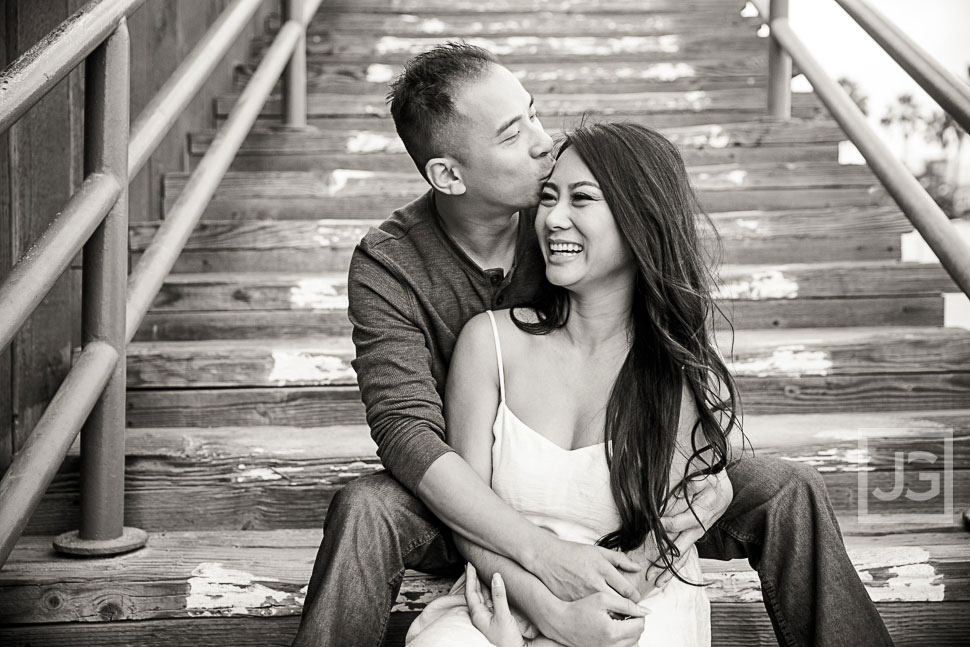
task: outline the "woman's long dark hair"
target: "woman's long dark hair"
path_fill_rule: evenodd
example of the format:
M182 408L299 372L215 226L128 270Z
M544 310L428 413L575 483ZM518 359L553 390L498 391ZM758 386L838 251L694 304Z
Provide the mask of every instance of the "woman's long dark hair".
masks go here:
M727 435L739 424L736 386L714 343L712 322L715 311L720 312L711 294L713 257L702 250L695 218L702 216L713 233L711 221L698 205L679 151L671 142L653 129L630 123L585 124L566 135L557 155L571 148L582 158L599 184L619 230L631 249L637 268L630 326L632 345L613 386L606 409L606 449L612 489L622 527L599 540L602 546L627 551L641 546L652 531L663 564L669 568L680 554L661 524L661 518L674 496L686 496L687 481L722 471L730 461ZM522 321L512 312L512 319L520 329L533 334L546 334L565 325L569 315L569 297L566 289L546 283L531 306L537 313L537 322ZM700 427L705 443L693 442L685 474L669 492L671 463L675 449L682 394L685 385L699 413L692 437Z

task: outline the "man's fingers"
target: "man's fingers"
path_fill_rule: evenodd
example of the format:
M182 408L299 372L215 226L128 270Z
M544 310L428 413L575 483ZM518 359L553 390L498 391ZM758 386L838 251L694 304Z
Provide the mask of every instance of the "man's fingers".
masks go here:
M607 585L620 595L627 599L637 601L639 597L637 590L629 581L616 570L611 568L606 580Z
M661 523L668 534L676 534L681 533L693 527L698 526L698 522L691 509L674 516L666 516L661 518Z
M649 613L649 612L630 600L613 594L603 594L603 601L605 609L612 612L638 618L643 617Z
M622 552L602 548L601 551L608 561L619 569L629 572L636 572L640 570L642 566Z

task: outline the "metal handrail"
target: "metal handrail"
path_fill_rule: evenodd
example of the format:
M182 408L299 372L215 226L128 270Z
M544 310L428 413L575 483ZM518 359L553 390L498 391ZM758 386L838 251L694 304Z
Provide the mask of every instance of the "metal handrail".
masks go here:
M769 58L787 58L789 71L792 59L808 79L821 100L858 149L883 185L938 258L941 264L961 290L970 297L970 245L963 241L946 215L911 173L892 153L869 124L862 113L846 92L828 75L790 26L788 19L788 0L771 0L770 11L765 8L765 0L750 0L769 26L772 47L769 51ZM769 79L769 111L773 116L786 119L790 117L790 110L786 110L777 95L784 93L790 94L790 71L787 76L777 75ZM784 62L768 66L773 70L784 70Z
M901 30L873 7L863 0L835 0L922 88L950 115L968 132L970 132L970 84L964 83L932 57Z
M127 253L127 187L251 19L263 0L233 0L133 123L129 137L128 35L125 18L145 0L92 0L0 73L0 133L14 123L75 67L87 59L85 113L85 180L62 212L0 285L0 351L6 346L83 246L84 250L82 321L83 350L0 483L0 567L5 561L83 424L81 455L81 529L55 539L56 549L75 554L118 554L145 545L143 532L123 526L125 349L275 85L282 74L286 125L304 127L306 116L305 30L322 0L282 0L283 25L237 103L130 279L126 275Z

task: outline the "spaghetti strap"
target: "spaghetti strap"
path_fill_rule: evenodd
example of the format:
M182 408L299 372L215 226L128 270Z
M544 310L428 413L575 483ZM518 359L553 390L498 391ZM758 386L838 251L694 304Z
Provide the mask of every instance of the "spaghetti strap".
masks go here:
M490 319L493 332L494 341L496 352L501 401L505 402L504 368L500 342L496 321L492 311L488 309L487 313Z

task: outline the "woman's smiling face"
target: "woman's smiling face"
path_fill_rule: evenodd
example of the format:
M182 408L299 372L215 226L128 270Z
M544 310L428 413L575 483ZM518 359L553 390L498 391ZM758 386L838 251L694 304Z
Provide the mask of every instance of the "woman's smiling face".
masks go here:
M623 239L601 189L589 168L573 148L567 148L560 156L550 177L543 186L535 223L538 238L546 264L546 275L551 284L572 289L585 285L594 285L620 278L632 281L635 271L632 253Z

